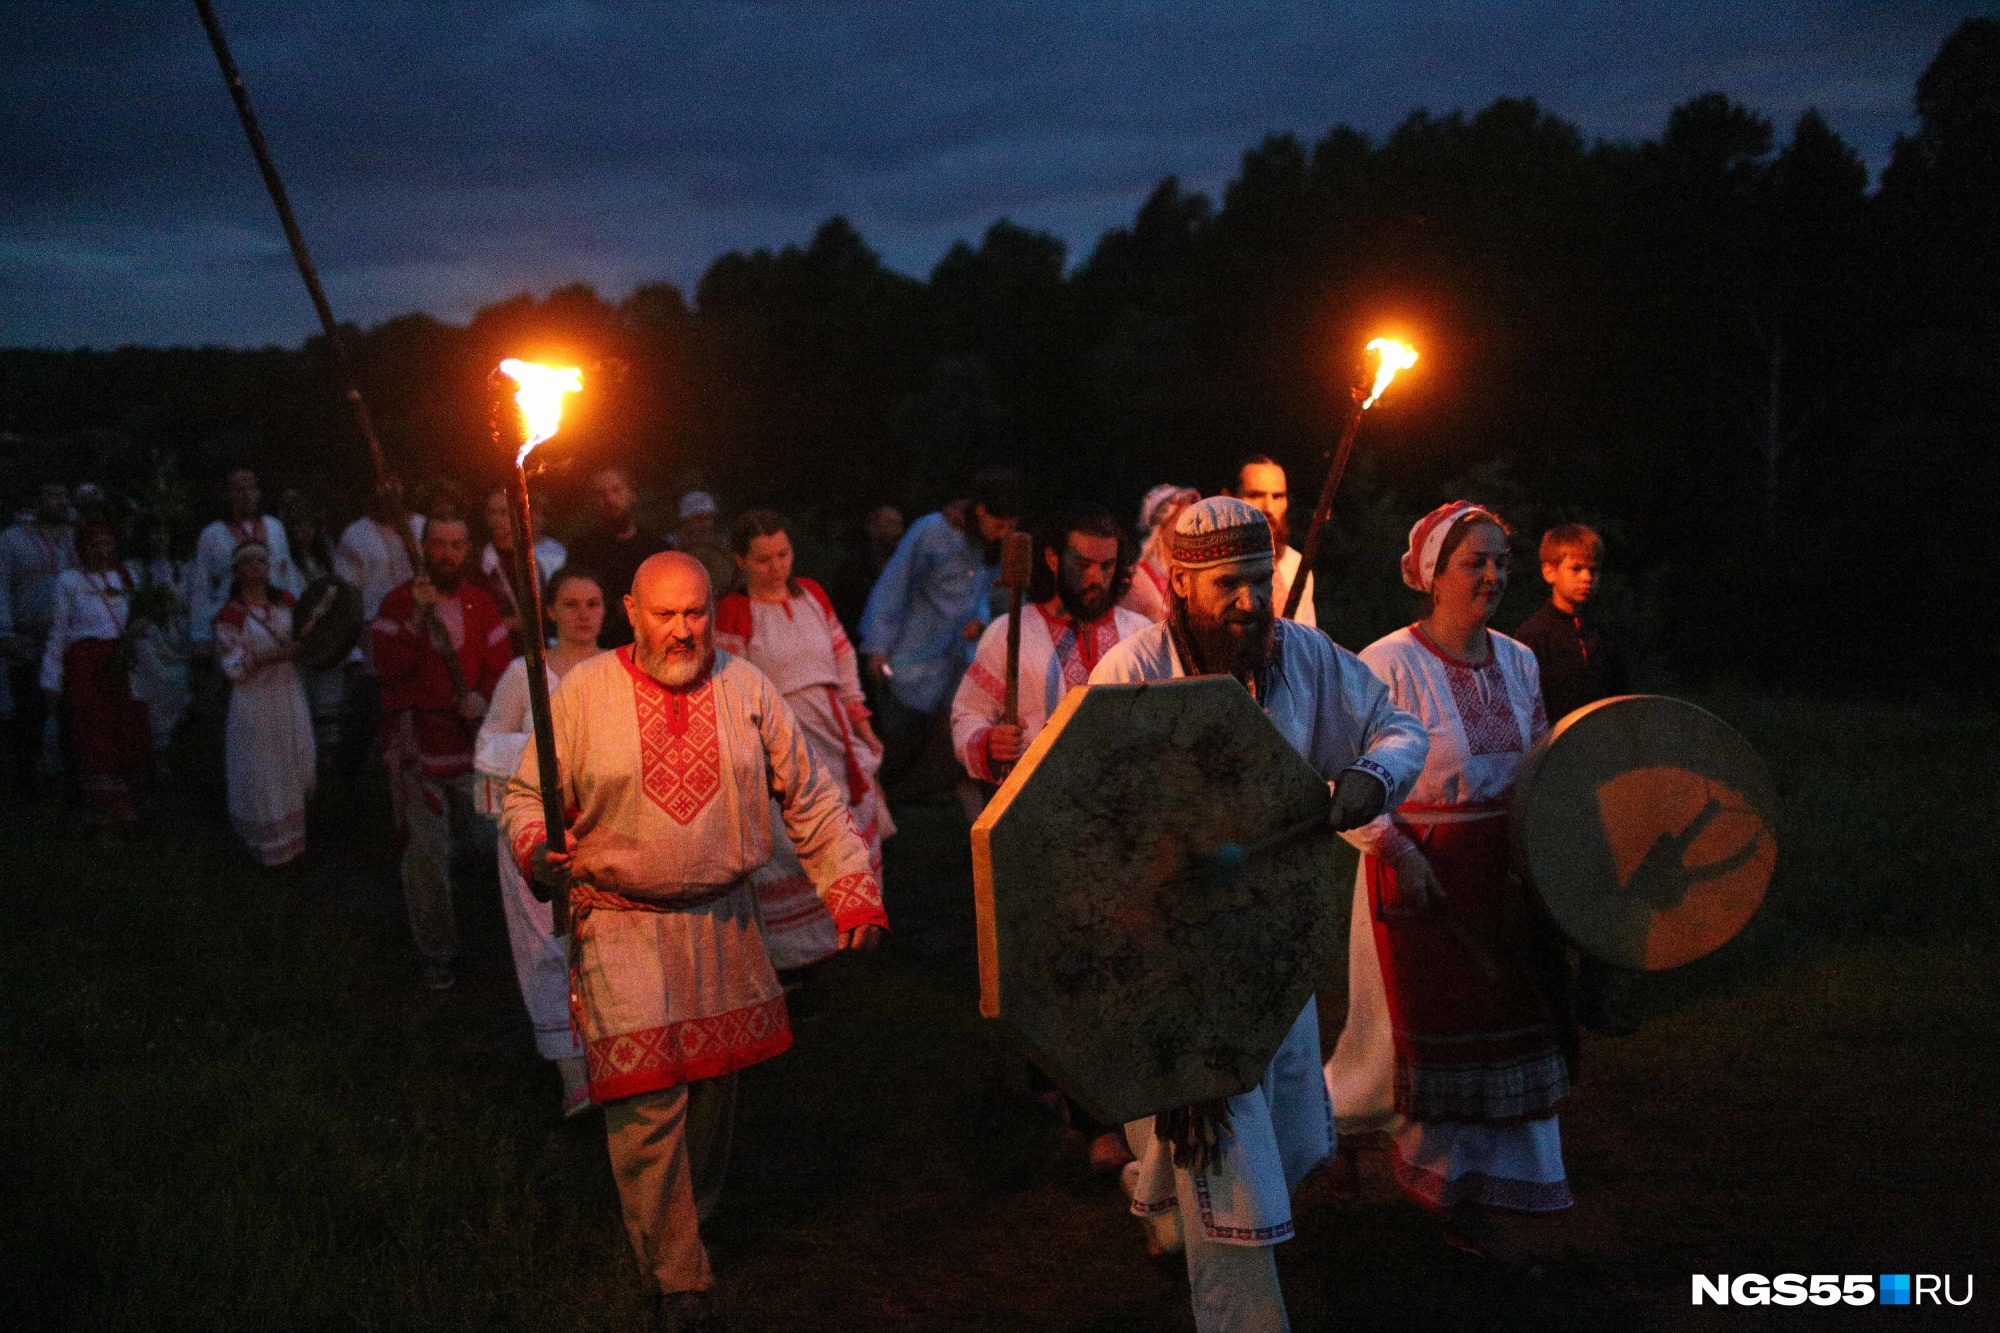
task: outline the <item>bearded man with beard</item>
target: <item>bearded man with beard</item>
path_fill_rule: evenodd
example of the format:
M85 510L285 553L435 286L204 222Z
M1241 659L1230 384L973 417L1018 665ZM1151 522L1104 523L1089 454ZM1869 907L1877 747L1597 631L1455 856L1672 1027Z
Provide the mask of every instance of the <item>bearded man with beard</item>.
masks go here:
M1091 673L1090 684L1130 684L1195 675L1229 675L1244 685L1276 728L1330 784L1331 826L1352 841L1366 837L1369 822L1401 800L1422 773L1429 742L1421 721L1392 704L1388 689L1357 658L1315 630L1273 616L1271 531L1262 513L1237 498L1214 497L1189 506L1175 523L1171 550L1169 618L1119 643ZM1149 1244L1159 1251L1184 1242L1196 1323L1202 1333L1268 1333L1288 1327L1271 1247L1291 1237L1290 1191L1332 1155L1332 1111L1321 1069L1316 1001L1308 999L1258 1087L1220 1103L1178 1109L1125 1126L1136 1161L1124 1169L1132 1211L1148 1221Z
M434 990L453 985L451 966L459 947L449 874L454 830L477 818L473 803L473 762L477 731L495 688L512 658L512 643L495 599L468 577L469 525L454 509L439 506L426 515L422 544L427 573L395 587L384 596L370 627L374 663L380 680L385 765L388 769L401 859L400 873L414 942L423 964L423 982ZM445 656L447 650L456 660L456 672Z
M1282 610L1294 580L1299 576L1302 553L1289 545L1289 492L1286 471L1267 455L1258 454L1243 459L1235 470L1233 483L1223 491L1261 511L1270 527L1274 556L1272 605ZM1306 570L1304 591L1294 617L1302 625L1316 626L1313 574Z
M789 705L757 667L713 646L711 587L703 564L683 552L653 554L639 566L625 604L636 641L572 667L551 698L553 737L568 818L569 852L548 852L535 748L531 743L509 784L502 821L512 854L539 893L567 887L573 916L572 1011L585 1052L591 1099L604 1105L610 1158L635 1255L657 1285L657 1324L670 1329L703 1322L712 1274L698 1226L718 1199L734 1116L737 1071L785 1051L792 1039L783 993L764 944L751 874L773 856L769 801L777 799L784 829L837 930L839 949L873 949L888 926L877 878L837 783L812 750Z
M954 751L970 776L981 783L997 784L1029 746L1068 691L1085 684L1105 652L1152 623L1142 615L1116 606L1131 582L1133 552L1128 538L1109 512L1095 505L1077 509L1041 535L1029 606L1023 611L1019 650L1018 724L1003 723L1009 615L997 617L981 636L974 660L957 688L950 714Z

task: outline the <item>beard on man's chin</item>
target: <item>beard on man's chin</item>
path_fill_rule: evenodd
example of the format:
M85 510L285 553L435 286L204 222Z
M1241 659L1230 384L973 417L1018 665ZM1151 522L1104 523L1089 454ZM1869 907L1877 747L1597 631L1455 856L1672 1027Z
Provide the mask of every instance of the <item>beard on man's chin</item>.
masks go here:
M668 688L682 688L700 678L713 660L713 643L711 635L705 634L697 641L670 642L666 650L656 654L644 648L635 646L635 653L639 666L647 675Z
M1109 587L1085 590L1074 587L1070 579L1064 578L1058 582L1058 597L1066 613L1074 619L1086 624L1094 622L1103 617L1111 609L1112 602Z
M1233 611L1225 611L1219 616L1204 616L1183 600L1176 598L1171 609L1177 625L1198 658L1197 664L1205 674L1225 674L1246 678L1256 675L1270 659L1274 616L1268 607L1260 614L1243 618Z
M433 585L442 592L450 593L457 589L463 578L463 568L459 564L444 562L432 562L427 571Z

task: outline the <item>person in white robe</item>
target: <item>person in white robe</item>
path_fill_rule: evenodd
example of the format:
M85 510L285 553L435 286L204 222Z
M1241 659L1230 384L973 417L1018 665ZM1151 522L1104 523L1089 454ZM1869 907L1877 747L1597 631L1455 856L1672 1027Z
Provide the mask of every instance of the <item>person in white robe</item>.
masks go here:
M1410 1198L1444 1214L1446 1239L1455 1246L1505 1259L1519 1254L1488 1212L1543 1213L1570 1206L1556 1110L1569 1088L1561 1028L1528 961L1560 947L1547 920L1509 873L1508 800L1523 760L1548 731L1535 656L1526 646L1486 627L1508 581L1508 534L1496 514L1460 501L1435 510L1414 526L1402 569L1406 583L1432 598L1425 620L1380 639L1360 654L1399 705L1424 722L1430 759L1399 808L1375 821L1356 884L1348 1021L1325 1071L1341 1123L1387 1129L1397 1183Z
M69 488L60 481L45 480L37 489L35 506L0 532L0 657L6 661L6 683L12 710L8 725L16 799L25 804L38 789L45 756L59 755L62 747L45 744L52 720L47 697L40 684L41 669L55 609L55 586L60 573L77 565L75 533L70 521L71 499Z
M792 574L793 552L784 518L772 510L751 510L739 515L732 527L732 551L745 589L719 599L716 617L716 644L760 668L790 705L815 756L840 789L879 881L882 874L882 844L896 829L876 778L883 753L860 682L857 655L820 584ZM802 969L835 953L836 931L783 828L780 810L772 803L773 859L753 874L766 945L795 1005L818 1003Z
M117 534L101 519L92 517L78 524L76 538L79 567L62 571L55 580L53 617L41 662L40 684L50 704L59 700L67 714L71 747L85 805L85 817L92 823L114 826L135 824L138 814L134 784L150 764L150 729L145 709L132 692L126 634L130 623L132 583L117 557Z
M1141 504L1137 527L1141 548L1129 587L1120 600L1119 606L1144 616L1149 622L1158 623L1165 619L1169 608L1169 550L1173 525L1182 511L1201 497L1196 490L1164 482L1148 491Z
M1290 535L1288 478L1284 469L1268 456L1259 454L1244 459L1235 470L1233 483L1225 492L1246 502L1264 514L1271 528L1275 554L1273 577L1273 604L1281 614L1302 563L1302 553L1288 544ZM1305 573L1305 586L1294 617L1300 624L1316 627L1315 591L1312 572Z
M1112 648L1090 677L1092 684L1136 683L1199 674L1229 674L1244 684L1277 728L1330 784L1332 827L1355 841L1381 811L1399 803L1423 768L1428 743L1420 722L1391 703L1387 689L1355 657L1315 631L1274 616L1270 528L1260 512L1233 497L1215 497L1190 506L1175 523L1170 617ZM1258 1086L1228 1100L1225 1126L1205 1107L1130 1123L1125 1130L1137 1160L1124 1169L1132 1211L1144 1219L1176 1219L1186 1255L1196 1326L1203 1333L1272 1333L1289 1327L1271 1248L1292 1236L1291 1192L1334 1151L1334 1128L1321 1067L1316 1001L1309 998ZM1195 1151L1203 1118L1217 1131L1212 1155ZM1172 1241L1153 1231L1151 1245L1168 1249Z
M167 749L189 705L189 585L192 566L172 559L170 528L162 521L155 521L142 533L148 553L127 559L126 569L142 611L133 628L132 692L147 706L152 747L156 755Z
M1022 614L1018 666L1017 724L1003 722L1009 613L997 617L983 632L973 660L954 695L951 718L954 752L969 775L978 782L996 785L1033 742L1068 691L1085 685L1105 653L1153 623L1116 603L1132 575L1131 551L1109 513L1093 505L1068 514L1037 543L1035 580Z
M216 616L213 628L219 666L232 683L225 736L225 761L230 819L258 862L271 869L291 864L305 852L307 803L314 789L317 771L311 716L304 690L291 659L296 649L293 620L295 597L269 582L270 552L254 540L238 547L228 599Z
M610 1157L634 1251L657 1286L659 1321L677 1327L702 1315L713 1278L698 1223L719 1196L739 1069L783 1053L792 1041L782 990L762 939L750 873L771 858L769 799L779 798L787 833L834 922L842 948L872 949L888 926L879 885L837 784L815 756L789 706L759 669L713 646L711 595L705 568L686 553L664 551L641 564L625 604L636 642L574 666L552 698L554 741L569 839L567 853L549 851L537 763L530 749L509 785L503 819L510 846L530 882L570 894L573 926L572 1010L585 1051L593 1101L603 1103Z
M227 474L225 498L226 517L209 523L198 536L190 578L190 630L193 643L204 652L214 644L214 618L227 600L234 573L233 561L236 550L246 542L259 542L270 554L272 587L295 596L304 590L304 583L293 564L284 525L262 512L261 491L254 470L238 467Z
M569 1008L568 965L563 941L554 935L550 903L535 896L501 835L497 840L499 886L517 980L533 1027L538 1054L557 1065L562 1084L562 1112L566 1118L580 1114L591 1106L582 1045L576 1037ZM516 657L501 676L479 730L475 750L475 802L481 814L498 821L503 816L506 787L533 740L526 658ZM571 668L598 654L597 639L604 617L603 592L595 577L587 572L561 570L550 584L545 602L557 634L545 657L546 680L552 692Z

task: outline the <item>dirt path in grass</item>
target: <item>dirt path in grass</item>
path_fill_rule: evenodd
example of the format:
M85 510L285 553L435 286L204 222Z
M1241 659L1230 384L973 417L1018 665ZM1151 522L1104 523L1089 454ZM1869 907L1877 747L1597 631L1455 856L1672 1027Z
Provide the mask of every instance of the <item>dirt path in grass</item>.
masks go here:
M459 908L467 947L458 987L438 997L418 990L391 872L379 785L328 791L314 811L310 870L273 877L248 865L232 844L213 788L183 784L136 840L112 845L79 835L46 808L11 827L0 877L14 910L0 949L0 1065L6 1109L3 1323L34 1327L643 1329L645 1316L595 1121L558 1125L554 1074L534 1057L511 971L490 862L468 862ZM1970 1310L1813 1309L1813 1327L1991 1327L2000 1131L1996 964L1977 940L1828 947L1775 920L1726 954L1652 990L1653 1021L1635 1038L1593 1040L1563 1130L1577 1209L1526 1234L1550 1261L1539 1279L1497 1272L1439 1245L1431 1222L1397 1196L1379 1155L1363 1154L1358 1192L1311 1181L1298 1199L1298 1239L1279 1251L1286 1294L1298 1329L1704 1329L1744 1327L1751 1312L1690 1308L1691 1273L1974 1273L1981 1293ZM742 1330L1144 1330L1191 1328L1181 1275L1147 1262L1112 1181L1087 1174L1081 1146L1022 1097L1019 1068L976 1017L968 866L961 817L938 806L900 811L887 872L896 942L876 957L835 961L823 1014L802 1023L795 1051L747 1073L728 1192L713 1225L721 1307Z

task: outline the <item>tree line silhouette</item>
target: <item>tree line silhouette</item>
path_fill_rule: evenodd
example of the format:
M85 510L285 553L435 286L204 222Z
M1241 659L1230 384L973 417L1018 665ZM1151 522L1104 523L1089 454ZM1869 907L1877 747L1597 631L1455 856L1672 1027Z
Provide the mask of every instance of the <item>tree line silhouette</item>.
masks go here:
M387 447L412 479L497 480L504 461L486 434L485 376L501 355L569 357L594 369L558 449L557 491L599 461L624 461L660 495L702 484L732 508L769 503L795 512L830 562L866 508L885 501L921 513L981 463L1016 465L1040 504L1092 498L1129 512L1143 489L1163 479L1216 489L1233 458L1260 451L1287 463L1302 523L1364 341L1382 331L1407 336L1424 358L1369 417L1321 557L1322 625L1354 647L1408 614L1392 566L1407 523L1449 493L1496 502L1531 539L1545 523L1578 517L1611 538L1616 609L1653 659L1692 674L1734 672L1801 683L1984 682L1996 664L1996 605L1979 552L2000 482L2000 20L1969 19L1947 38L1915 87L1916 132L1899 139L1875 189L1858 155L1812 110L1780 135L1766 118L1713 92L1676 106L1655 140L1597 144L1533 101L1506 98L1473 114L1415 112L1382 139L1339 126L1312 143L1280 133L1249 149L1218 202L1169 178L1072 268L1060 239L1000 220L918 280L887 269L845 218L828 219L806 245L721 255L689 296L661 282L611 302L583 284L490 304L462 328L414 313L353 334L352 350ZM138 492L162 494L164 468L205 496L224 467L244 461L281 485L357 510L370 474L317 338L296 349L0 350L0 450ZM1527 546L1512 602L1525 614L1537 590Z

